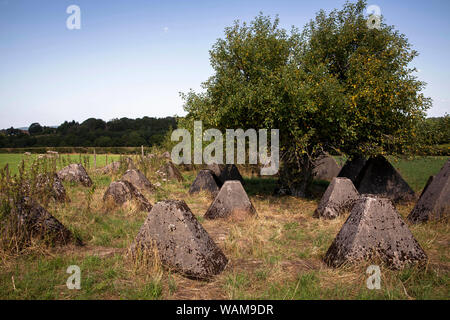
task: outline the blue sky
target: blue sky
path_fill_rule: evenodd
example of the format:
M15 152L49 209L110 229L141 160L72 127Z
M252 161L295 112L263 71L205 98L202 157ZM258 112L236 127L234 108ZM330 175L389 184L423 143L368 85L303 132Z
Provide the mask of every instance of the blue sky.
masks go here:
M208 51L217 39L223 36L223 30L235 20L250 21L261 11L267 15L279 15L282 26L288 29L293 25L301 28L321 9L341 8L345 1L318 0L314 1L261 1L229 0L225 1L79 0L0 0L0 128L29 126L33 121L46 125L57 125L66 120L82 121L90 117L106 119L128 117L184 115L179 91L200 90L200 84L212 74ZM378 5L387 23L394 25L407 36L420 55L415 62L420 80L429 83L424 93L434 99L434 105L427 115L440 116L450 112L450 18L450 1L435 0L421 1L393 1L369 0L368 4ZM66 7L76 3L81 9L81 30L66 29Z

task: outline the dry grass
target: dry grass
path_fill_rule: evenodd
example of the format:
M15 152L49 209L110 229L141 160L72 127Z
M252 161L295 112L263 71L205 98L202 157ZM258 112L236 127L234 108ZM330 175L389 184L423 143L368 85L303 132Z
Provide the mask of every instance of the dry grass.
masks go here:
M251 177L251 170L246 177L246 188L258 214L257 218L251 217L241 221L202 219L213 198L204 193L189 196L188 189L195 176L195 172L183 172L186 181L182 183L164 181L154 173L161 163L152 163L146 171L151 182L161 184L157 191L145 194L152 204L167 198L184 200L201 223L229 259L229 263L223 273L208 281L191 280L163 267L153 257L158 255L154 252L148 257L143 252L139 259L131 259L128 250L147 215L129 204L113 210L106 210L102 200L103 194L110 182L118 176L107 176L91 173L95 186L95 192L90 195L87 188L66 184L71 203L64 204L49 203L48 210L60 221L83 239L85 247L68 246L59 248L42 248L38 243L20 255L0 254L0 298L5 299L449 299L449 247L450 239L448 222L432 223L410 226L411 231L429 256L429 263L425 270L409 269L395 272L382 267L382 290L367 290L366 285L366 268L371 264L335 269L323 264L323 256L346 219L346 215L334 220L319 220L312 217L319 199L301 199L287 196L277 197L267 193L274 185L274 179ZM81 290L68 290L65 283L69 275L65 273L67 267L73 264L79 265L82 271ZM398 206L399 213L405 218L413 205Z

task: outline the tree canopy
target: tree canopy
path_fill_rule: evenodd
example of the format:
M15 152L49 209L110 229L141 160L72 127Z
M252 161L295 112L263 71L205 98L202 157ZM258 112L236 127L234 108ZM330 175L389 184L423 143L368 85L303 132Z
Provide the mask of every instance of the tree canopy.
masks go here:
M279 26L279 20L261 14L248 24L237 21L232 27L226 28L224 39L218 39L210 51L210 60L215 74L203 84L204 92L196 93L192 91L183 95L185 103L184 107L188 114L183 124L193 120L203 120L205 125L221 129L230 128L280 128L280 143L282 158L282 182L291 193L303 195L312 178L312 169L316 158L325 151L333 150L350 156L361 155L368 157L380 154L407 152L417 133L417 129L431 103L421 92L425 84L418 80L410 63L419 54L411 48L406 37L394 28L382 22L379 29L369 28L365 14L366 2L361 0L354 3L346 3L342 9L328 13L321 11L304 28L302 32L293 27L289 33Z

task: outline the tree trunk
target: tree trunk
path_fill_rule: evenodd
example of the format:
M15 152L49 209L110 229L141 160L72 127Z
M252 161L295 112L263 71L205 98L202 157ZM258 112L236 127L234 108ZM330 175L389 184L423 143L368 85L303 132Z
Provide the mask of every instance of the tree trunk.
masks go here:
M282 160L278 184L279 184L278 193L283 194L291 195L299 197L308 197L308 189L313 180L313 174L314 164L312 159L307 154L299 155L295 155L288 157L287 156Z

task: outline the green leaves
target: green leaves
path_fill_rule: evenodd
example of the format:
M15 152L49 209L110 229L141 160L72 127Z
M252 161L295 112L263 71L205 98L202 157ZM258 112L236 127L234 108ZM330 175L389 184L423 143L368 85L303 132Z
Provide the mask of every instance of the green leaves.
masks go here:
M412 143L417 125L424 118L424 112L431 106L431 100L424 97L421 91L426 84L417 79L409 65L417 55L406 38L393 27L382 23L379 29L369 29L364 14L367 2L361 0L354 3L346 3L342 9L327 13L320 11L301 33L294 27L290 33L279 27L279 18L272 19L261 14L248 24L235 22L233 26L225 29L225 36L214 44L210 52L212 66L216 73L202 85L206 91L200 94L192 92L184 95L185 109L188 113L184 123L202 119L205 126L212 126L222 130L228 128L280 128L280 145L282 149L295 154L307 154L312 157L321 150L340 150L349 155L362 154L370 156L382 153L405 153L404 147Z

